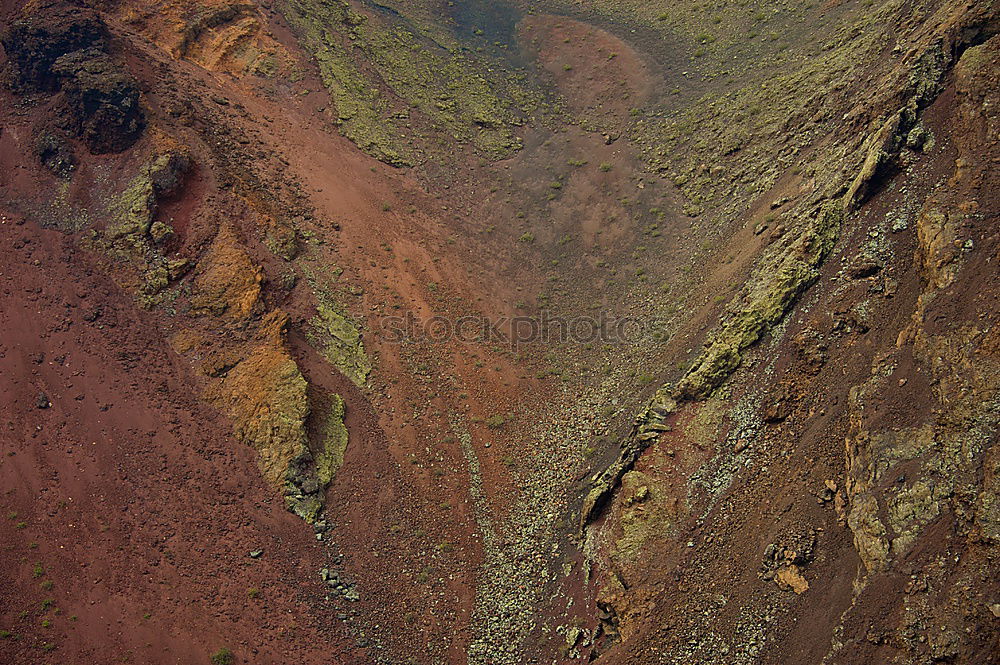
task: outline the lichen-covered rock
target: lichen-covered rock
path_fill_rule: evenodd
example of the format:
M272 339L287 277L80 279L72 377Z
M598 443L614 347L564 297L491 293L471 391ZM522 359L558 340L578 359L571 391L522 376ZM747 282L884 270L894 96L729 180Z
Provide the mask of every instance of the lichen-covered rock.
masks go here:
M668 487L664 487L663 480L655 475L636 471L630 471L621 478L621 495L623 499L619 520L622 532L615 542L609 557L626 581L638 576L647 564L648 552L653 541L661 541L673 534L680 510L676 496L671 496Z
M111 202L111 218L105 230L107 237L114 241L128 239L134 244L144 242L154 220L157 207L155 191L146 171L141 173L131 180L123 192Z
M306 274L316 300L316 315L311 318L305 331L310 344L320 352L326 360L332 364L354 383L360 387L365 385L373 366L366 352L359 327L348 315L334 297L329 287L311 269L307 269Z
M254 344L248 354L217 383L210 386L207 392L208 398L232 418L234 437L258 451L261 473L275 485L284 486L289 466L293 460L308 453L305 423L309 410L306 392L307 384L296 363L287 350L285 340L288 316L280 310L275 310L262 319Z
M307 392L308 384L290 353L287 344L288 314L275 309L262 319L249 352L239 359L226 352L218 353L214 363L218 368L209 370L209 374L221 377L206 389L206 397L232 419L234 437L258 452L258 464L264 477L283 492L287 508L309 523L316 520L325 503L325 490L342 463L348 435L344 422L344 403L338 395L332 395L328 412L323 414L316 442L311 447L307 427L311 409Z
M324 486L330 483L342 465L348 441L348 432L344 421L345 415L345 405L343 400L339 395L333 394L328 412L322 422L319 438L319 450L315 455L316 474L320 483Z
M447 32L438 30L427 33L429 26L410 15L405 3L395 8L403 21L388 21L378 12L362 13L349 3L341 0L289 0L280 8L306 49L314 55L322 78L333 99L342 133L371 155L393 165L406 165L420 162L423 154L441 150L435 142L412 131L413 123L424 123L433 134L473 145L482 154L491 158L507 158L521 147L516 128L524 122L526 111L540 104L540 97L517 77L489 65L469 49L459 47Z
M155 194L160 198L169 197L176 193L183 181L183 177L190 169L192 165L191 156L185 148L178 146L175 148L169 149L157 155L147 167L147 174Z
M317 519L325 502L325 491L342 465L348 442L348 432L344 421L345 405L340 395L332 394L328 405L319 416L318 430L306 449L290 462L285 477L285 495L287 508L311 524Z
M158 154L145 164L120 195L111 202L111 219L105 231L107 236L113 240L129 240L142 251L147 250L146 241L157 239L152 236L153 227L160 200L175 193L182 181L183 175L191 168L191 160L187 150L177 146ZM161 230L157 235L164 236Z
M194 281L191 302L193 312L199 314L223 315L237 319L245 318L253 311L260 297L263 272L259 266L255 265L232 231L224 227L201 260Z
M797 237L786 246L776 248L763 259L751 278L743 295L734 305L735 309L722 323L719 329L710 337L705 349L678 383L675 393L677 397L687 399L705 399L740 365L742 351L757 341L773 326L778 323L803 291L817 279L819 266L830 252L839 234L844 212L838 201L826 201L814 211L811 221Z
M903 124L903 111L892 114L867 140L863 148L865 155L864 161L843 199L845 209L850 210L856 208L871 192L874 183L884 170L888 168L892 160L899 150L901 143L900 131Z

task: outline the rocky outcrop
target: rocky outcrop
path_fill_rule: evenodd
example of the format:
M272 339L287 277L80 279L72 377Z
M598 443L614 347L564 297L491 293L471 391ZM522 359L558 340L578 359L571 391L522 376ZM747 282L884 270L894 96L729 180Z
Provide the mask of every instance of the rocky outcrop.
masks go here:
M11 63L10 80L15 87L28 90L53 91L62 90L68 113L64 119L66 128L83 141L94 154L119 152L133 145L145 128L145 117L139 102L140 92L137 82L118 59L114 58L107 49L107 28L101 19L89 11L62 2L28 5L23 14L0 39Z
M184 176L192 167L192 160L187 150L176 144L158 153L143 166L119 198L114 202L113 209L114 214L106 229L106 235L115 240L129 239L133 243L160 242L172 231L169 227L155 228L157 211L162 200L176 193L182 182Z
M225 376L207 388L206 397L232 419L234 438L254 449L258 455L258 465L265 478L274 485L284 490L289 508L307 520L314 520L322 505L322 487L316 478L306 432L306 420L309 414L307 383L286 345L288 314L276 309L262 319L248 353L225 372Z
M1000 62L1000 39L968 48L955 67L956 104L950 126L959 154L952 177L932 189L917 216L915 267L922 281L909 322L899 334L895 347L873 360L870 379L850 390L850 432L845 442L847 518L862 565L855 583L855 607L881 606L882 585L902 570L910 571L900 618L881 618L901 662L978 662L991 647L976 637L997 619L982 603L995 567L998 528L996 431L1000 425L1000 337L995 326L995 306L970 295L970 285L962 278L984 273L992 258L982 255L973 238L983 228L978 201L996 190L989 164L995 160L997 67ZM905 363L914 363L926 376L929 407L909 424L888 426L878 412L903 384L892 375ZM835 639L833 654L845 657L848 650Z
M169 258L163 249L174 235L174 230L168 223L159 219L157 215L161 201L175 194L192 163L188 151L175 143L166 141L167 145L144 164L119 195L113 197L107 202L108 221L97 244L125 267L136 273L123 281L137 285L141 305L148 307L154 305L162 292L190 269L190 261L180 257Z
M224 227L201 260L193 283L192 312L199 314L224 315L229 318L243 319L253 311L260 297L263 272L259 266L255 265L232 231Z
M52 71L58 76L70 114L70 127L83 141L93 153L119 152L128 148L139 138L145 126L145 118L139 103L140 94L137 82L118 62L95 46L62 56L52 65Z
M212 387L209 392L210 399L220 405L232 417L235 437L258 451L261 471L268 480L276 484L283 484L289 463L306 449L305 420L308 414L306 382L284 344L289 316L277 309L269 314L261 321L254 344L246 357L230 370L218 385Z
M328 286L321 282L313 272L307 270L307 277L316 301L316 315L310 318L305 329L307 339L323 356L329 362L359 387L364 387L373 365L366 352L359 327L346 313L334 297Z
M102 47L109 35L104 22L92 12L63 2L32 2L26 7L19 19L14 21L0 39L9 60L11 81L16 87L29 90L55 91L60 87L60 79L52 67L61 56L92 47Z
M55 129L46 129L39 133L35 140L35 153L41 162L53 173L61 178L67 179L71 176L76 166L76 158L69 142Z
M840 232L844 212L841 204L835 201L821 201L808 216L810 220L793 242L776 247L764 257L752 276L742 297L734 303L730 313L706 344L706 348L675 387L678 398L689 399L704 399L727 378L741 363L741 352L756 342L782 319L804 290L813 284L819 275L818 269L832 249Z
M224 71L235 75L254 74L270 77L277 75L291 60L287 51L266 28L266 21L259 7L255 3L236 0L134 0L108 9L120 20L134 27L174 58L188 60L212 71Z

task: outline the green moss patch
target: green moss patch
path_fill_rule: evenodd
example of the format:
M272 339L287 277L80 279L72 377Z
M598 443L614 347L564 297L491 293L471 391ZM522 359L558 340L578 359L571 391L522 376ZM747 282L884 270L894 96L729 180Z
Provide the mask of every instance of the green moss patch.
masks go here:
M521 146L515 131L538 104L538 98L519 76L448 39L443 35L399 13L394 19L378 14L360 14L343 1L286 0L281 8L306 49L316 57L325 86L329 90L337 110L337 120L343 134L374 157L394 165L413 165L429 154L442 153L454 142L472 145L480 154L492 158L506 157Z

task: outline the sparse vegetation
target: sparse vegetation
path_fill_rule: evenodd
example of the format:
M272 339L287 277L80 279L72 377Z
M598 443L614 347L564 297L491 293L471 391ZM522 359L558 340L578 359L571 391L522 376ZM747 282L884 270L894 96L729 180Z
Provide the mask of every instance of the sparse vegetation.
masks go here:
M495 414L485 419L484 422L490 429L499 429L505 424L506 420L505 416L501 414Z
M234 665L235 661L235 657L232 651L228 647L223 647L214 652L210 657L210 661L211 665Z

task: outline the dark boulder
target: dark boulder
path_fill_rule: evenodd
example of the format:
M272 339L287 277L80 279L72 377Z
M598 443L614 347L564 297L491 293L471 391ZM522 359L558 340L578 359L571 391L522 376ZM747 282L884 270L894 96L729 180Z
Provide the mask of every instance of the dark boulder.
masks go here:
M33 7L30 13L14 21L0 37L0 41L7 55L10 68L10 79L14 87L31 91L53 91L59 87L59 81L51 69L57 59L69 53L104 43L108 33L105 25L101 19L87 10L60 2L49 2Z
M159 198L171 197L179 188L185 175L191 168L192 164L190 156L186 151L178 150L171 150L155 159L149 167L149 175L155 195Z
M59 77L70 114L69 123L72 129L84 142L93 153L119 152L128 148L139 138L145 126L144 114L139 102L140 89L137 82L122 65L98 48L89 48L64 55L57 59L50 69Z
M64 178L69 178L76 167L76 159L70 144L61 134L52 130L44 130L37 135L35 141L35 153L43 165L59 177Z

